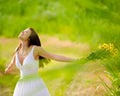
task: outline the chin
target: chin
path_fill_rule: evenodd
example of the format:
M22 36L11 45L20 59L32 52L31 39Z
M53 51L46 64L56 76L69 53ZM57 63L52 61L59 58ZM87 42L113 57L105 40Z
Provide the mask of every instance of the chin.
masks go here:
M29 41L24 38L20 36L18 38L22 41Z
M18 38L20 39L21 37L19 34Z
M22 40L24 39L20 36L17 37L21 40Z

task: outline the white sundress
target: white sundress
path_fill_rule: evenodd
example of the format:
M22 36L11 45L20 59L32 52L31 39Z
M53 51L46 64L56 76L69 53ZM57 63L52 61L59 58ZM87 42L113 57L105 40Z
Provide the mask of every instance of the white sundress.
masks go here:
M34 45L31 50L24 60L23 59L23 64L20 63L18 56L18 52L16 52L16 66L20 71L20 79L18 81L14 90L13 96L50 96L50 94L46 86L43 81L38 74L39 64L39 60L35 60L33 55Z

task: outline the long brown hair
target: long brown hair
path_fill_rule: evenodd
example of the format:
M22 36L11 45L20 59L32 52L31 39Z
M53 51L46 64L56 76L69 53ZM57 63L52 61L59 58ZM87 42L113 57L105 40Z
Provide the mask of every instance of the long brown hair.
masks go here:
M28 47L31 47L29 46L34 45L41 46L41 42L36 32L33 28L29 28L31 32L30 37L29 35ZM44 64L48 64L50 61L50 59L40 56L39 57L39 67L44 67ZM18 51L21 47L21 42L16 49L15 51Z

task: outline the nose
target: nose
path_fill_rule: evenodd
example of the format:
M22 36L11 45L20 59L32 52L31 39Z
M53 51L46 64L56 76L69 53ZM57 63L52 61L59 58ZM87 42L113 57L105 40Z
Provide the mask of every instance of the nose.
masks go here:
M20 35L24 34L24 32L23 30L20 34L22 34Z
M25 31L20 32L23 34L24 32Z

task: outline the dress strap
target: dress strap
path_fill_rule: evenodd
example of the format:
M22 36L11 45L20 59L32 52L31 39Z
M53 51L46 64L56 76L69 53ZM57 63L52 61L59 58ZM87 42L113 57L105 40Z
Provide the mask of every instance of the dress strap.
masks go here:
M31 49L32 53L33 53L35 46L32 46L32 51Z

